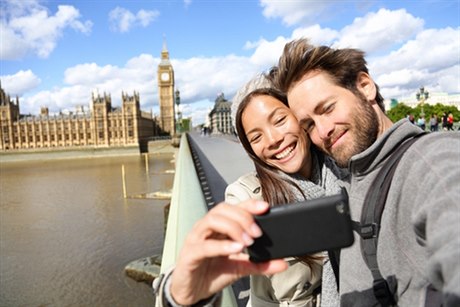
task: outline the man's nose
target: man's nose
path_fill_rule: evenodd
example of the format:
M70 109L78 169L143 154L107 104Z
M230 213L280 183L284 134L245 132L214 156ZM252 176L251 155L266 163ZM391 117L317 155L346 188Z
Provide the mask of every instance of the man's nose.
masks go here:
M330 138L331 134L332 135L334 129L334 125L331 120L325 119L320 119L319 121L318 119L315 125L319 137L323 140Z

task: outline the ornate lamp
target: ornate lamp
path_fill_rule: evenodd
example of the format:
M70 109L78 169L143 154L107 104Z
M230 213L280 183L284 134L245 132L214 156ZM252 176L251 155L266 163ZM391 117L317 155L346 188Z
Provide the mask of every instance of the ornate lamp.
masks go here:
M176 126L176 133L181 133L180 124L181 118L181 114L179 109L180 103L180 91L177 89L176 88L175 95L175 102L177 110L176 113L177 113Z
M424 106L425 100L429 98L429 92L425 90L424 86L420 87L419 92L416 93L416 99L421 102L421 114L419 115L423 116L425 115L424 112Z

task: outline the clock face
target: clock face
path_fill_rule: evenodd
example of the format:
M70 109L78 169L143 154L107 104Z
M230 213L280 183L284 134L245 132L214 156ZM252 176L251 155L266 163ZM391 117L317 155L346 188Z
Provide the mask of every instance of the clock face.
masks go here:
M168 81L169 79L169 74L166 72L165 72L161 74L161 80L164 81Z

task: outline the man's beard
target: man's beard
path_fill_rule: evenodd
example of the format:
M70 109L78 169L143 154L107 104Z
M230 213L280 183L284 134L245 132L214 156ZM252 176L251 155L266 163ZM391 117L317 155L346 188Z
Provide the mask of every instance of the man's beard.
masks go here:
M341 167L347 167L350 159L353 156L364 151L374 143L377 138L379 127L378 117L375 111L367 100L360 95L356 96L360 100L354 113L352 116L352 121L348 128L344 126L344 129L348 129L347 133L351 133L353 143L345 144L333 150L328 150L327 152L337 163ZM338 131L336 133L342 133L342 131Z

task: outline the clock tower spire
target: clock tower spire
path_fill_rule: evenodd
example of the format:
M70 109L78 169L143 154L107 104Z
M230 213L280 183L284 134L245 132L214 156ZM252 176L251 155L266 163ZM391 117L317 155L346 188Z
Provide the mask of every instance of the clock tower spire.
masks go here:
M166 44L166 40L163 36L163 47L161 53L161 58L160 63L157 70L158 84L159 102L160 106L160 125L163 131L173 136L175 132L175 117L174 94L174 71L169 58L169 53Z

